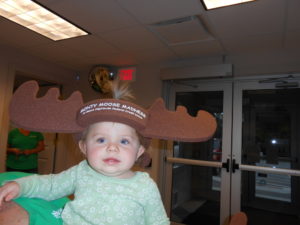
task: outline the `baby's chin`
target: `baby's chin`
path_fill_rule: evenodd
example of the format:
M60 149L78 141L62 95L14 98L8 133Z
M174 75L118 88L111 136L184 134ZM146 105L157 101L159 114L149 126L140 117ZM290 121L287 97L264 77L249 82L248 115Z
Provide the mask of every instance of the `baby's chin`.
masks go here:
M132 171L130 170L125 172L121 172L113 171L115 172L109 171L96 171L104 175L105 176L121 179L127 179L132 177L136 174Z

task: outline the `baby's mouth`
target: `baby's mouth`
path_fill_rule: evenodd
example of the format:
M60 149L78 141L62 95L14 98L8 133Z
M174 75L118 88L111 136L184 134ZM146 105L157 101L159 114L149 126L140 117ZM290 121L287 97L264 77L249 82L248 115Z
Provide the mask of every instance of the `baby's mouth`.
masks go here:
M110 158L112 157L108 158L107 158L103 160L106 164L112 165L117 164L121 161L115 158Z

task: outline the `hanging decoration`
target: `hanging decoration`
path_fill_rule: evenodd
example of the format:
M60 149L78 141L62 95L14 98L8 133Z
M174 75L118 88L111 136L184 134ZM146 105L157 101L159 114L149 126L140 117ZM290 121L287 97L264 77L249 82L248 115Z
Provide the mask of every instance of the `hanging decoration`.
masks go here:
M103 65L97 65L92 68L89 74L88 81L89 79L89 83L93 90L94 90L101 93L106 94L111 90L111 84L115 77L116 72L114 67Z

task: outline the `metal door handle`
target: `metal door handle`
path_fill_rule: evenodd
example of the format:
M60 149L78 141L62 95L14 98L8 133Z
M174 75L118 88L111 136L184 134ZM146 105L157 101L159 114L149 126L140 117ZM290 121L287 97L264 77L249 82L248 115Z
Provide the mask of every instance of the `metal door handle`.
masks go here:
M222 164L222 168L226 168L226 171L229 172L230 170L230 159L227 159L225 163L224 161Z
M230 172L230 170L231 168L231 172L234 173L235 173L236 170L239 169L239 164L237 164L235 159L234 158L230 164L230 159L227 159L225 163L224 161L222 164L222 168L226 168L226 171L229 172Z
M238 169L239 169L239 164L236 163L235 159L233 159L232 162L232 169L231 167L232 173L235 173L235 170Z

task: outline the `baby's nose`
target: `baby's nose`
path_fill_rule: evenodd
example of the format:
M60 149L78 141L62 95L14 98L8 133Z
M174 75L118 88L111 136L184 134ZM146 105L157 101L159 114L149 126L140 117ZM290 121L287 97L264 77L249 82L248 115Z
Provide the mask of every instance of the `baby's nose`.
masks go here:
M108 151L118 151L118 146L114 143L113 143L109 144L109 146L107 148Z

